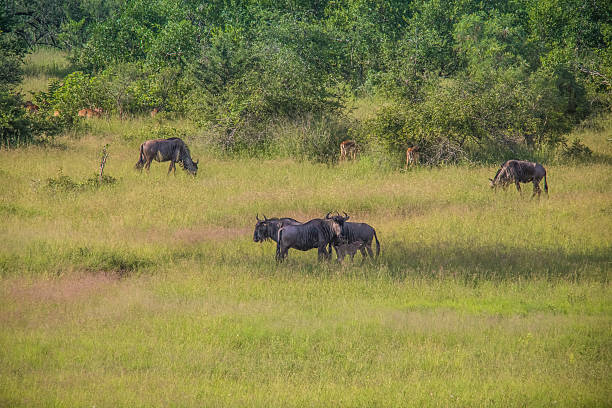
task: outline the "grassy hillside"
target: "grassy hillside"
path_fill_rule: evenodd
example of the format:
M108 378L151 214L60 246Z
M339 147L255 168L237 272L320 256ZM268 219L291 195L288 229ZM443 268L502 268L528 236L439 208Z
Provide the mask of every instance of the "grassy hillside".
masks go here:
M81 138L61 138L55 145L0 151L0 323L0 405L15 406L205 406L455 406L605 406L610 402L612 352L610 275L612 227L612 184L609 141L610 121L578 135L598 154L595 163L548 166L549 199L530 200L530 186L521 197L515 190L495 193L487 186L496 169L479 167L418 168L407 172L384 171L370 160L334 166L279 160L222 160L204 151L194 140L188 140L194 157L201 162L196 179L178 170L176 176L166 177L167 164L153 163L150 174L135 172L139 144L154 120L147 119L124 123L102 120L90 122L90 134ZM382 244L382 255L375 263L337 265L317 262L315 252L290 251L287 263L276 265L273 244L252 242L255 213L306 220L336 209L347 211L353 219L374 225ZM106 173L118 181L98 188L81 184L97 171L101 147L110 143Z

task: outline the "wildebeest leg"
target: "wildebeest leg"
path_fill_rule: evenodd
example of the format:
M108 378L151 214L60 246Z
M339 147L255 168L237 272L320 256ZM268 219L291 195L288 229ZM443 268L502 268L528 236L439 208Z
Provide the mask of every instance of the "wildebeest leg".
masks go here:
M331 256L327 251L327 246L326 244L323 246L318 247L318 256L319 260L320 260L322 256L325 260L327 260L331 258Z
M285 247L281 246L279 251L276 256L276 260L279 262L282 262L287 257L288 253L288 247Z
M147 171L148 173L150 169L150 165L152 161L152 157L151 159L147 159L145 166L145 167Z
M518 192L521 193L522 193L520 185L520 182L519 181L515 181L515 184Z
M541 191L539 187L539 182L536 180L534 180L533 183L534 186L532 196L531 195L532 199L537 193L538 198L540 198L540 195Z
M366 246L362 246L360 249L360 251L362 255L362 262L366 260L364 259L367 258L367 253L365 247Z
M172 170L174 165L174 161L172 159L170 162L169 169L167 175L169 175L170 174Z
M368 244L364 245L367 250L368 253L371 258L375 257L374 256L373 250L372 250L371 246L371 242Z

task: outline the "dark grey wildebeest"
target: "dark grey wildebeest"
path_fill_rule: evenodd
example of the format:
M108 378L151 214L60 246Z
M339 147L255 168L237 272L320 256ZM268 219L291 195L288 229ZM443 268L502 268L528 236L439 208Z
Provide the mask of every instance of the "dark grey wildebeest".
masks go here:
M330 217L328 213L324 219L314 219L299 225L288 225L281 228L278 232L278 237L276 255L277 261L282 261L287 257L288 251L291 248L303 251L307 251L311 249L317 248L319 258L329 259L331 256L326 247L330 244L335 245L339 239L343 224L349 217L338 216Z
M254 242L263 242L271 238L274 242L278 242L278 233L279 229L287 225L301 225L302 223L294 219L286 217L284 218L267 218L264 214L264 219L260 220L256 214L257 224L256 222L253 238Z
M541 191L539 185L540 181L544 178L544 190L548 196L548 188L545 168L540 164L532 162L516 160L507 160L500 168L493 179L489 179L491 183L491 189L500 186L505 189L510 184L514 183L518 191L521 192L520 183L526 183L533 182L534 187L532 197L537 194L539 198Z
M339 260L340 260L340 255L338 251L338 246L342 242L349 245L359 241L364 243L357 248L363 256L362 260L363 262L368 255L373 259L374 255L372 248L372 243L374 239L376 243L376 256L378 257L380 253L380 244L377 237L375 229L366 223L345 222L342 227L341 234L341 238L338 245L333 245Z
M195 176L197 173L199 161L193 161L190 155L190 151L184 142L180 138L172 137L174 138L149 140L141 144L139 160L134 167L140 171L144 167L149 171L150 165L153 160L160 162L171 161L169 168L168 175L173 170L176 175L176 168L175 163L182 165L183 169Z

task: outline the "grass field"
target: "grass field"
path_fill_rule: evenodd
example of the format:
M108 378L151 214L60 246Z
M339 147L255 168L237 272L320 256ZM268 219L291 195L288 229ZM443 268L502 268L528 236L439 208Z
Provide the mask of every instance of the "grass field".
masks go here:
M530 185L522 197L513 189L493 193L486 182L496 172L494 167L465 166L392 171L372 158L336 166L286 160L223 159L207 151L196 136L187 140L201 168L196 179L181 172L167 178L167 164L154 163L149 174L134 171L139 145L160 121L144 118L129 121L93 120L79 130L86 136L58 138L54 144L0 152L0 407L148 406L609 406L612 399L612 298L610 288L612 246L612 117L574 133L596 152L591 163L555 163L547 165L550 198L530 201ZM256 213L308 220L331 210L347 211L354 221L366 221L375 227L383 249L379 260L367 263L319 263L315 252L290 252L288 261L277 266L272 243L255 244L252 239ZM61 76L66 63L60 55L42 50L31 56L24 90L44 89L45 76ZM110 155L105 172L117 182L99 187L86 182L97 171L101 149L108 142ZM375 110L367 100L351 103L354 116L369 117ZM188 122L166 122L170 126L193 133Z
M223 160L206 153L195 139L189 141L194 157L200 159L200 172L195 180L180 171L167 178L167 164L154 163L149 175L134 172L140 140L132 135L151 125L148 120L121 123L94 121L89 135L79 139L61 138L55 145L0 151L0 323L0 406L609 406L612 395L612 300L610 282L612 223L612 167L607 164L609 125L598 131L584 131L579 136L599 154L597 163L548 166L550 199L530 200L528 185L522 198L515 190L493 193L486 183L496 169L471 166L384 172L367 160L335 166L280 160ZM355 221L365 221L376 227L383 249L377 262L360 265L360 255L344 265L316 262L316 252L290 252L287 263L276 265L273 244L252 242L255 213L306 220L336 209L347 211ZM77 185L96 172L103 144L110 143L106 172L118 181L100 188ZM75 182L50 188L48 178L58 179L60 173Z

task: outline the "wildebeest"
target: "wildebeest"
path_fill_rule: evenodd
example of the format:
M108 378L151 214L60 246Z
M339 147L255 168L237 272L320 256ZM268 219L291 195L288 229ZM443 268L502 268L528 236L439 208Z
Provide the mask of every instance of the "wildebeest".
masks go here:
M199 161L193 161L190 155L190 151L184 142L180 138L172 137L174 138L149 140L141 144L139 160L134 167L140 171L144 167L148 170L153 159L159 162L171 161L168 172L168 175L173 170L176 175L176 169L175 162L182 164L183 169L195 176L197 173Z
M253 238L254 242L263 242L271 238L274 242L278 242L278 233L279 229L287 225L300 225L303 224L294 219L286 217L284 218L267 218L264 214L264 219L262 220L259 219L258 215L256 215L257 223L256 222Z
M278 237L276 255L277 261L281 261L287 257L288 251L291 248L304 251L317 248L319 259L324 258L328 260L331 256L326 249L329 244L335 245L338 241L344 222L349 219L348 214L346 217L338 216L330 217L328 213L324 219L314 219L300 225L288 225L281 228L278 232Z
M340 145L340 161L342 161L348 158L350 158L354 160L356 155L356 142L352 140L344 140Z
M533 182L534 187L532 197L537 194L540 197L541 190L538 183L544 178L544 190L548 196L548 189L545 168L540 164L532 162L516 160L507 160L500 168L493 179L489 179L491 183L491 188L495 188L499 185L505 189L510 183L515 183L517 190L521 193L520 183L524 183Z
M418 145L410 148L409 147L406 151L406 164L405 166L406 170L409 166L415 165L419 163L419 149Z
M374 239L376 243L376 257L378 257L380 253L380 244L377 237L375 229L366 223L345 222L342 226L340 240L336 242L333 246L335 248L339 261L340 259L340 254L338 248L343 243L348 244L352 244L359 241L363 243L358 249L359 249L363 256L362 261L369 255L372 259L374 255L372 248L372 243Z
M338 259L339 262L342 263L345 256L348 255L351 257L351 262L352 262L357 251L358 250L363 250L364 242L360 240L356 241L352 243L349 243L344 240L340 239L340 243L336 246L335 246Z

